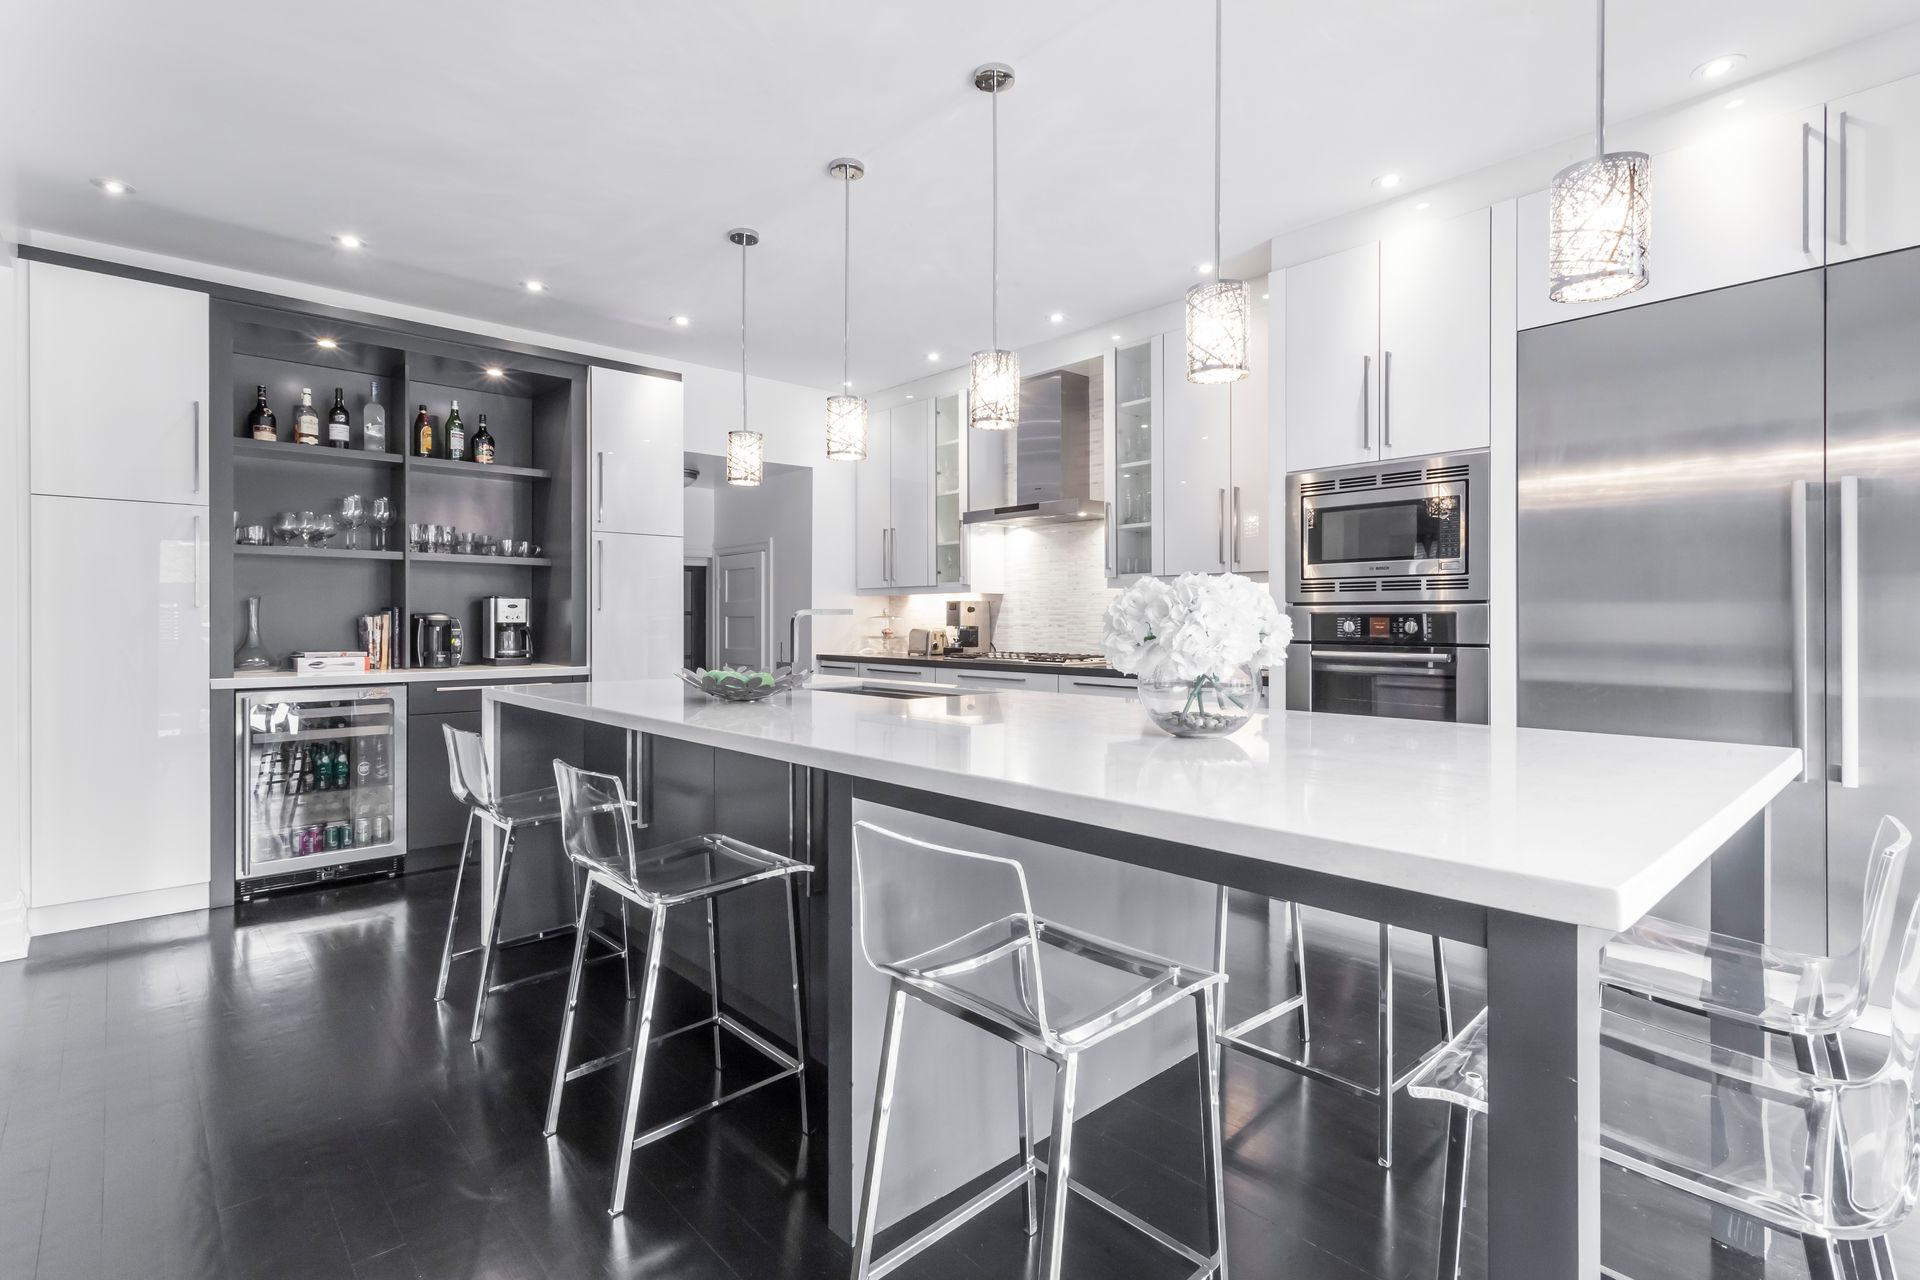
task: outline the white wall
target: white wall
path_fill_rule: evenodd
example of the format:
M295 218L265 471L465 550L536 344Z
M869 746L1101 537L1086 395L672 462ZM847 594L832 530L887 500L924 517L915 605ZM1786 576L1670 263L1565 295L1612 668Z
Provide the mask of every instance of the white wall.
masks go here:
M27 642L24 610L10 607L0 621L0 962L26 955L28 850L26 759ZM26 600L26 481L27 467L23 325L18 322L24 302L11 246L0 242L0 474L9 477L0 494L0 600L19 602Z

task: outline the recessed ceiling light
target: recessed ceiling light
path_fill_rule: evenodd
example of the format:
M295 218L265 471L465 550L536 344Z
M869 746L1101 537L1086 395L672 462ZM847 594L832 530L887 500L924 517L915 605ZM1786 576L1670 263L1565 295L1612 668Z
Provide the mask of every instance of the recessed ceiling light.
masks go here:
M1111 335L1110 336L1110 340L1114 342L1119 342L1123 340L1121 334L1116 333Z
M1712 80L1724 77L1745 61L1745 56L1737 53L1728 53L1711 58L1694 68L1691 74L1695 80Z
M689 317L684 315L674 315L670 317L672 324L678 327L685 327L689 326L691 322Z
M111 178L95 178L90 181L98 189L111 196L119 196L133 194L135 189L128 184L120 180Z
M1414 209L1417 211L1425 211L1431 208L1431 201L1424 200L1415 204Z
M1196 269L1199 273L1204 274L1213 271L1215 265L1211 262L1203 262L1198 264Z
M913 394L907 394L905 398L908 400L911 400L915 398Z
M1395 173L1385 173L1374 179L1372 185L1376 188L1385 190L1397 187L1401 182L1401 176Z
M1057 324L1064 322L1065 318L1064 313L1054 312L1049 315L1049 319L1050 323Z
M486 375L491 378L499 378L505 376L505 370L497 366L490 366L485 369Z
M931 351L927 353L926 357L928 361L937 361L940 357L938 351Z
M850 379L846 379L842 381L844 387L850 387L853 385Z
M324 337L317 339L316 344L320 348L328 350L332 350L337 348L337 341L329 337Z
M1724 109L1729 110L1734 110L1743 107L1746 103L1746 99L1742 98L1732 98L1724 104Z
M541 293L546 291L547 287L543 282L536 280L526 280L522 282L524 290L533 293Z
M365 242L359 236L349 233L339 233L332 237L337 246L350 250L356 250L364 247Z

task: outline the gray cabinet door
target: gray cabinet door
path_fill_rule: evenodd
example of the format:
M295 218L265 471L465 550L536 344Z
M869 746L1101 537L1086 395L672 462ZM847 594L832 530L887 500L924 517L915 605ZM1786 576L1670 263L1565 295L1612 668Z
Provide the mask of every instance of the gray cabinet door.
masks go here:
M426 866L441 862L450 865L464 834L469 811L452 795L442 724L474 733L481 732L480 712L424 713L415 711L409 716L407 734L408 767L407 824L409 866L416 870L423 864L418 860L424 854Z

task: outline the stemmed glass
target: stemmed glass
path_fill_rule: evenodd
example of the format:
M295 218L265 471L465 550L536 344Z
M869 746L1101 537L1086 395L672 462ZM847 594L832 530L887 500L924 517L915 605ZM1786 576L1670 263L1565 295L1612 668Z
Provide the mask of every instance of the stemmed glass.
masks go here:
M346 548L350 550L357 549L358 530L367 523L367 515L364 502L359 494L349 494L339 500L339 522L346 530Z
M338 526L334 516L330 514L317 516L311 527L309 538L312 544L323 547L337 535Z
M296 526L298 535L302 544L309 547L314 546L318 540L317 536L318 520L314 512L308 511L301 511L298 516Z
M374 529L375 550L386 550L388 546L388 531L394 520L394 515L390 499L384 496L375 498L370 507L369 522Z
M298 514L289 511L276 514L271 529L281 546L289 546L303 538Z

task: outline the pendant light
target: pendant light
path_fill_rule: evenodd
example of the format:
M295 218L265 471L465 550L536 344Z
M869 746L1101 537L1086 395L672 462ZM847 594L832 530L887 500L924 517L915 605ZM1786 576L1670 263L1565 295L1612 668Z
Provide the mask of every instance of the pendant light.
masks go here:
M740 428L728 432L725 479L728 484L743 486L757 486L762 482L764 469L764 437L762 433L748 429L747 394L747 297L746 250L759 242L758 232L748 228L735 228L728 233L728 240L741 248L741 394L742 408Z
M849 372L850 326L850 191L852 183L864 177L864 165L856 159L841 158L829 163L828 174L843 184L843 380L841 393L828 398L826 405L826 455L829 460L860 461L867 457L868 407L865 400L852 394Z
M1197 384L1223 384L1245 379L1249 372L1250 299L1246 282L1221 277L1222 33L1221 0L1215 0L1214 131L1214 280L1191 287L1186 296L1186 330L1187 380Z
M1550 196L1550 300L1563 303L1601 301L1621 297L1648 284L1650 156L1643 152L1607 152L1605 148L1605 54L1606 0L1597 0L1595 156L1563 168L1553 180Z
M972 427L985 430L1011 430L1018 425L1020 390L1019 364L1016 353L997 347L998 193L997 94L1012 85L1015 76L1011 68L1003 64L991 63L977 67L973 73L974 86L992 98L992 172L991 349L973 353L971 359L969 420Z

